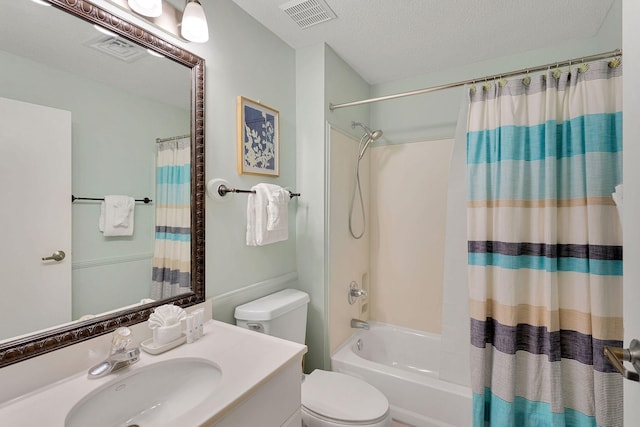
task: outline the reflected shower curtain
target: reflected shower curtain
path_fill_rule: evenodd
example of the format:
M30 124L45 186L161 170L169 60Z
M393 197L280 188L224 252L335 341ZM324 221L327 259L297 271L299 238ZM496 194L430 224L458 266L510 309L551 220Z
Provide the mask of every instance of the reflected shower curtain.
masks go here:
M190 136L184 138L157 143L156 196L156 228L152 277L151 298L156 299L166 298L190 291L191 246L190 241L191 234L190 223L190 196L191 173Z
M622 426L622 378L603 356L603 346L622 346L622 237L620 224L611 195L622 176L621 67L603 60L568 71L549 70L546 75L492 84L471 91L467 138L468 206L468 251L471 328L471 359L474 426Z

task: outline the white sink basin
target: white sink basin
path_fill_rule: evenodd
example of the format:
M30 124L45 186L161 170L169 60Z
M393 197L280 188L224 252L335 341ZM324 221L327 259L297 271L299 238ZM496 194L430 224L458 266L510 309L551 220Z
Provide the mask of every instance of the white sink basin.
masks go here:
M131 373L114 374L114 380L103 385L86 396L73 406L65 420L65 427L125 427L135 425L142 427L161 425L174 420L209 398L216 390L222 376L221 369L215 364L207 360L198 358L181 358L163 361L136 369L134 364Z

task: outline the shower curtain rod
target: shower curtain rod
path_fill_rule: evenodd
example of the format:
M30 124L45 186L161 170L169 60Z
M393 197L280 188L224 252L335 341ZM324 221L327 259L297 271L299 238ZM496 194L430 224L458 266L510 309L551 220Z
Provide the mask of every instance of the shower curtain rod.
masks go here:
M190 137L190 135L189 134L185 135L177 136L165 138L156 138L156 143L166 142L169 141L181 139Z
M619 49L616 50L598 54L586 56L560 62L554 62L547 64L483 77L437 86L407 92L394 94L368 99L337 104L329 104L329 110L332 111L342 108L361 105L409 96L418 95L461 86L474 83L525 74L532 72L542 71L554 67L560 67L603 59L618 56L622 56L622 51Z

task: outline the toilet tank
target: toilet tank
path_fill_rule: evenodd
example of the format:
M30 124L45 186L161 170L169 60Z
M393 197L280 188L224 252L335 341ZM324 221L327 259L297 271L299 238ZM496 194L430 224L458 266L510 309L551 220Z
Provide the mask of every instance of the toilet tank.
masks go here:
M286 289L236 307L235 312L236 325L242 327L302 344L305 344L307 308L310 298L305 292L293 289Z

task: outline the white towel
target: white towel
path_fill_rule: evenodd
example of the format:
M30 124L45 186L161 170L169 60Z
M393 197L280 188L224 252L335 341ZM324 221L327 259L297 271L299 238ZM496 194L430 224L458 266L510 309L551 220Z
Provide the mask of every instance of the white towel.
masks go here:
M267 212L267 231L278 231L288 229L288 203L290 199L289 192L282 188L279 189L270 193L268 197Z
M615 187L615 191L616 192L612 193L612 197L617 207L617 209L619 216L620 221L622 224L623 218L623 184L620 184Z
M288 239L288 216L282 215L282 207L274 208L273 223L274 227L273 231L268 229L269 217L269 202L271 195L276 200L281 199L280 192L287 192L277 185L267 184L259 184L251 188L256 194L249 194L247 205L247 221L246 244L249 246L261 246Z
M107 195L101 205L101 212L99 222L99 228L104 236L129 236L133 235L134 227L134 213L135 201L132 197L116 195Z

